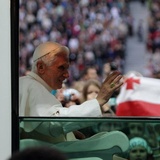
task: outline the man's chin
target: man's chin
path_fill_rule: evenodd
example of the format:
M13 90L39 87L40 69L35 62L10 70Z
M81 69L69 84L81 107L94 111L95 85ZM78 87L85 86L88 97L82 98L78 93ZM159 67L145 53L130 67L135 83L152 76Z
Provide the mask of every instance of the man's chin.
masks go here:
M55 85L51 88L54 90L61 89L62 88L62 84L57 84L55 87Z
M59 89L61 89L63 85L63 83L58 83L60 84L57 84L56 88Z

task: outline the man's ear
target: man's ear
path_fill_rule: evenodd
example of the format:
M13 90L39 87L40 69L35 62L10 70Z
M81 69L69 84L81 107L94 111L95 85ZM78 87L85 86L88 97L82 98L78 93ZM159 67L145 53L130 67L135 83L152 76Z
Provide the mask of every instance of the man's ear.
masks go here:
M39 74L43 74L45 71L46 66L43 61L39 61L38 63L37 61L37 71Z

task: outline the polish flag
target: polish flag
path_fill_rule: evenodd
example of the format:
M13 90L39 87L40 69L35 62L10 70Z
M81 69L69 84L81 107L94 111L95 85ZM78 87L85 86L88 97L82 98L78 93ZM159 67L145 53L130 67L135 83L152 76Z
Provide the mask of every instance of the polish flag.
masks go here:
M160 80L158 79L151 78L145 77L141 77L131 76L126 78L124 85L121 88L120 92L117 98L117 102L116 115L119 116L150 116L154 117L156 116L160 116Z

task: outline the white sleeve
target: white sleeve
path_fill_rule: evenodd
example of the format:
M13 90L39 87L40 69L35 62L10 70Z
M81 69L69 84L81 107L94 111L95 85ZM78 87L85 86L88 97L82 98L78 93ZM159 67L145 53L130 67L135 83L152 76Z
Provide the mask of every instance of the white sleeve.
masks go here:
M98 101L95 99L91 100L89 100L79 105L75 105L71 106L68 108L59 108L59 114L56 115L62 117L98 117L102 116L102 114Z

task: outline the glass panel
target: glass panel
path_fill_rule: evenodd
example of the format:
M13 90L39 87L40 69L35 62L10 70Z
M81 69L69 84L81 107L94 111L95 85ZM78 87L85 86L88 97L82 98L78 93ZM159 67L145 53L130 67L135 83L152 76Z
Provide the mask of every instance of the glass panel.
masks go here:
M33 58L32 57L35 49L40 43L48 41L55 41L68 47L70 51L70 65L69 72L70 76L65 82L66 88L66 92L64 91L62 96L57 94L56 96L61 102L64 107L68 107L73 100L71 102L72 93L69 95L70 89L74 89L81 93L84 84L88 79L93 78L101 82L114 70L118 70L124 75L129 75L133 70L136 77L126 79L125 84L120 91L114 93L108 102L110 110L106 107L107 116L154 116L160 116L160 84L158 80L160 71L159 59L159 20L158 16L154 10L160 10L157 0L146 0L139 1L131 0L85 1L49 0L45 1L35 0L19 0L19 76L25 76L31 69L33 62ZM88 67L94 67L95 67L88 71L90 74L85 74ZM79 97L72 103L81 103ZM78 92L73 92L74 94Z
M51 118L46 117L42 118L20 118L20 148L21 150L27 147L36 146L46 146L58 148L67 154L69 158L100 157L98 158L105 159L107 156L107 160L112 159L113 153L121 157L129 159L129 155L132 156L133 152L137 153L143 149L144 149L147 155L151 157L155 156L159 156L160 128L160 123L158 119L142 119L104 118ZM142 148L138 148L140 144ZM128 144L130 139L130 145Z

